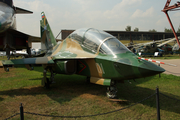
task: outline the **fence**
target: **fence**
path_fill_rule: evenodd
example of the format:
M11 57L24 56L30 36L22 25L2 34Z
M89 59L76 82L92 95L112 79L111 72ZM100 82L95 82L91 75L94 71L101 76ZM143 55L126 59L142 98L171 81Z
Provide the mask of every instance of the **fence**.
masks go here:
M164 94L159 92L159 88L157 86L156 91L155 93L151 95L146 98L144 98L144 99L133 104L123 108L116 110L104 113L96 114L92 115L80 116L56 116L50 115L40 114L36 113L24 112L23 107L21 102L20 107L20 113L17 113L3 120L7 120L12 118L18 115L20 115L20 120L24 120L24 114L28 114L40 116L49 117L68 118L80 118L91 117L104 115L120 111L131 107L143 102L144 101L156 95L156 99L157 115L157 120L158 120L162 119L160 117L160 109L159 98L159 94L160 94L170 99L171 99L175 100L180 101L180 100L170 97Z

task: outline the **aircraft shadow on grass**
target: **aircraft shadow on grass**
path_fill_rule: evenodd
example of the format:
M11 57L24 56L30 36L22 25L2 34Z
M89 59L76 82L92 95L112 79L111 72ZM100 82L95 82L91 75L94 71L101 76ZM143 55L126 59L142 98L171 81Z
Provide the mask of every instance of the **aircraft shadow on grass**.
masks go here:
M84 94L88 94L98 96L105 96L106 88L107 87L91 84L89 84L82 78L78 80L74 80L69 77L69 78L63 77L65 78L56 78L56 84L53 84L51 88L48 90L40 86L29 89L23 88L10 90L4 91L0 91L0 95L9 95L10 97L28 95L36 96L37 95L45 94L50 98L55 101L56 101L60 104L63 104L63 102L69 102L74 98ZM150 77L145 79L139 80L137 84L133 81L130 81L133 83L129 84L128 82L125 82L125 84L117 84L118 90L118 99L128 100L128 104L119 104L122 106L126 106L139 101L155 93L156 91L155 92L156 85L154 89L154 90L147 88L139 87L138 84L145 82L146 82L153 79L153 77ZM160 96L160 109L163 110L171 112L180 113L180 108L176 106L180 106L180 104L178 101L167 98L161 95ZM153 96L153 97L139 104L142 104L151 107L156 108L156 96ZM163 92L163 94L164 94L173 98L180 99L180 96L175 95ZM1 101L5 100L2 98L0 98L0 102Z

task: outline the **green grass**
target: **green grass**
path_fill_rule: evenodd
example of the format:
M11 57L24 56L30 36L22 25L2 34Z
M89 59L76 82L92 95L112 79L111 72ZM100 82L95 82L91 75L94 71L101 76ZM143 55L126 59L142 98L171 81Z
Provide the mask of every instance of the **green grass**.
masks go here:
M0 56L0 60L7 60L7 57L5 56Z
M123 101L113 102L106 98L106 87L93 84L87 84L85 78L86 77L75 75L55 75L56 84L52 84L50 89L46 89L41 86L41 81L43 68L39 67L35 67L35 71L29 71L22 67L20 68L11 68L9 72L4 72L1 68L0 71L0 119L4 119L14 114L19 112L19 104L23 103L25 113L26 112L31 112L51 115L68 116L76 116L97 114L111 111L119 109L127 106L137 102L155 93L156 86L159 86L160 92L173 98L180 99L180 77L175 76L171 75L162 74L160 79L158 76L155 76L136 80L136 82L130 80L129 82L127 81L123 84L118 83L118 99ZM156 101L155 96L147 100L134 106L121 111L101 116L92 117L84 118L77 118L78 120L80 119L95 120L93 119L102 120L123 119L131 120L138 119L142 120L157 119L156 110ZM160 95L161 119L166 120L171 120L180 119L180 102L170 99ZM25 119L35 119L39 120L43 119L50 120L59 120L60 118L43 117L32 115L25 114ZM11 120L18 120L20 116L16 116Z

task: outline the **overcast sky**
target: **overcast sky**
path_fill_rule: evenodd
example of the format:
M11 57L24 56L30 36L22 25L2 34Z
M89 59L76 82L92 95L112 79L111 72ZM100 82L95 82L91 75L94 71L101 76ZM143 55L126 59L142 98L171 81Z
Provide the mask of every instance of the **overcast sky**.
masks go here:
M163 32L165 27L170 28L168 21L164 13L160 11L164 8L164 7L167 0L14 0L14 5L34 12L33 14L29 14L25 15L21 14L16 16L17 20L17 29L31 35L36 36L40 36L40 27L39 22L41 18L41 12L44 11L55 36L59 33L61 29L66 29L91 28L96 28L102 30L117 30L124 31L127 25L131 25L133 31L135 27L139 28L139 31L149 31L150 29L154 29L160 32ZM180 11L172 12L172 10L169 14L172 20L176 30L178 29L180 22ZM176 0L171 0L171 6L178 1Z

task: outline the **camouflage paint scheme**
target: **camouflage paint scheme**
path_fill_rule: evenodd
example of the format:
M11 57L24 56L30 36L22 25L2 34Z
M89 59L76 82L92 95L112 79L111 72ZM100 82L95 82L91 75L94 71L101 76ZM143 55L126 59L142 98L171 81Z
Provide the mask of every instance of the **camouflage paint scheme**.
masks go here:
M42 47L40 48L47 51L44 57L30 58L21 59L13 60L9 60L1 61L1 65L5 68L9 65L21 64L25 64L29 70L31 69L30 65L35 64L42 64L45 71L44 74L44 78L42 81L43 85L47 83L46 73L46 71L50 71L52 73L49 81L52 81L54 73L63 74L76 74L85 76L89 79L91 83L93 83L101 85L110 86L116 82L122 82L125 80L140 78L154 75L159 74L165 71L164 69L150 62L143 60L138 59L138 57L129 50L118 40L114 37L107 33L92 28L88 29L81 29L77 30L70 35L63 41L59 44L57 44L53 34L46 18L44 12L42 12L42 20L40 21L41 27L41 34L42 42L41 40Z

